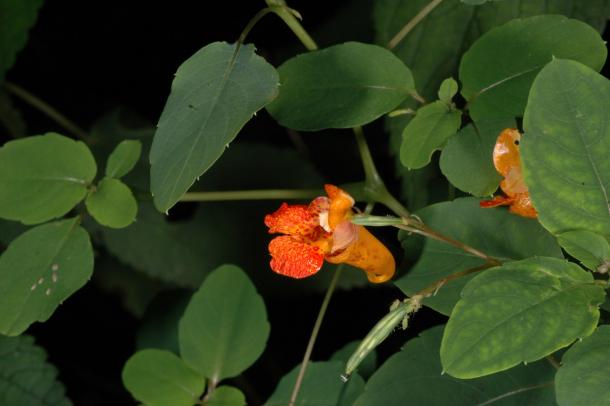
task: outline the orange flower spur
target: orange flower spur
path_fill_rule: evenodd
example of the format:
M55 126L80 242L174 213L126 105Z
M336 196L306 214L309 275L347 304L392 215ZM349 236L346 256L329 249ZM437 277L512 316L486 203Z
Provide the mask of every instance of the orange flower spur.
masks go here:
M521 136L518 130L509 128L502 131L496 142L493 153L493 162L496 169L504 178L499 185L506 196L495 196L492 200L480 201L480 207L487 208L501 206L505 205L509 206L509 211L525 217L536 218L537 214L530 198L528 189L524 181L521 167L519 147Z
M289 205L284 202L277 211L265 217L265 223L271 233L285 234L273 239L268 246L271 256L270 267L277 273L294 278L304 278L317 273L322 267L324 260L334 264L345 263L361 269L366 273L369 280L374 283L381 283L391 279L395 271L395 261L388 249L363 226L353 224L350 220L353 214L354 199L342 189L332 185L324 185L328 197L317 197L308 205Z

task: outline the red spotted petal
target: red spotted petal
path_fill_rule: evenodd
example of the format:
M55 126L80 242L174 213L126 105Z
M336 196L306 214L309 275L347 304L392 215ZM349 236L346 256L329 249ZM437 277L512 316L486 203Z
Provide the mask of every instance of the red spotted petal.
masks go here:
M289 236L280 236L273 239L269 245L269 251L272 257L270 264L273 271L279 274L299 279L310 276L318 272L322 266L325 257L319 248L296 240Z
M307 205L290 205L283 203L279 209L275 212L266 216L264 221L269 229L269 233L281 233L291 235L308 236L314 234L319 224L319 219L317 214L311 212Z

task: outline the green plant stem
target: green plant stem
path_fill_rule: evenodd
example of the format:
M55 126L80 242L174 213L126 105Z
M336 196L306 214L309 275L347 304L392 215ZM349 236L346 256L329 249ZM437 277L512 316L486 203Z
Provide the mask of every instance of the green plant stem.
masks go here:
M433 0L418 12L414 17L388 42L387 47L388 49L392 49L396 47L408 34L416 25L420 22L442 2L442 0Z
M336 270L328 287L316 320L306 349L290 399L289 406L294 406L299 393L302 382L304 378L305 374L319 331L332 296L343 269L343 265L339 265Z
M425 288L412 295L412 297L415 296L427 297L435 295L444 285L453 280L478 272L488 269L496 265L488 264L483 265L478 267L472 268L454 273L446 277L437 280Z
M40 98L23 88L15 84L9 82L5 82L4 86L7 91L41 112L57 123L59 125L80 139L87 140L88 136L86 132L76 124L50 105Z
M236 49L235 54L237 54L238 50L245 40L247 36L254 26L266 15L274 11L270 7L266 7L255 14L250 20L242 31L237 41L237 45Z
M299 199L309 199L314 198L323 194L322 189L269 189L265 190L249 190L227 191L193 192L185 193L179 201L220 201L243 200L254 200Z
M265 0L269 7L277 16L281 18L301 42L307 50L312 51L317 50L318 46L309 34L305 30L283 0Z

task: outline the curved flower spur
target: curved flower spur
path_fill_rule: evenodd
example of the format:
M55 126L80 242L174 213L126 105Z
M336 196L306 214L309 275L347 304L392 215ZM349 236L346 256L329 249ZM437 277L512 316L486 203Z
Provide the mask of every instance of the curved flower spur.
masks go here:
M283 203L277 211L265 217L265 223L269 229L269 233L277 233L284 234L273 239L268 246L272 258L269 264L274 272L297 279L310 276L318 272L322 267L324 260L334 264L345 263L361 269L366 273L369 281L375 283L381 283L391 279L395 272L395 261L389 250L363 226L353 224L350 220L353 214L354 199L347 193L336 186L327 184L325 188L328 197L317 197L308 205L290 205Z

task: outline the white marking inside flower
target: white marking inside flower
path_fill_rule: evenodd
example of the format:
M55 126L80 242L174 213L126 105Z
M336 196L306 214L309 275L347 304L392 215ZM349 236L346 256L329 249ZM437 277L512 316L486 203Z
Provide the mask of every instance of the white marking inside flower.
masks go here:
M335 229L333 233L333 242L331 250L331 254L344 249L351 245L357 240L358 236L358 229L356 225L352 223L348 220L345 220L338 225Z
M331 232L331 230L328 219L329 215L329 211L324 211L319 214L319 223L322 228L327 232Z

